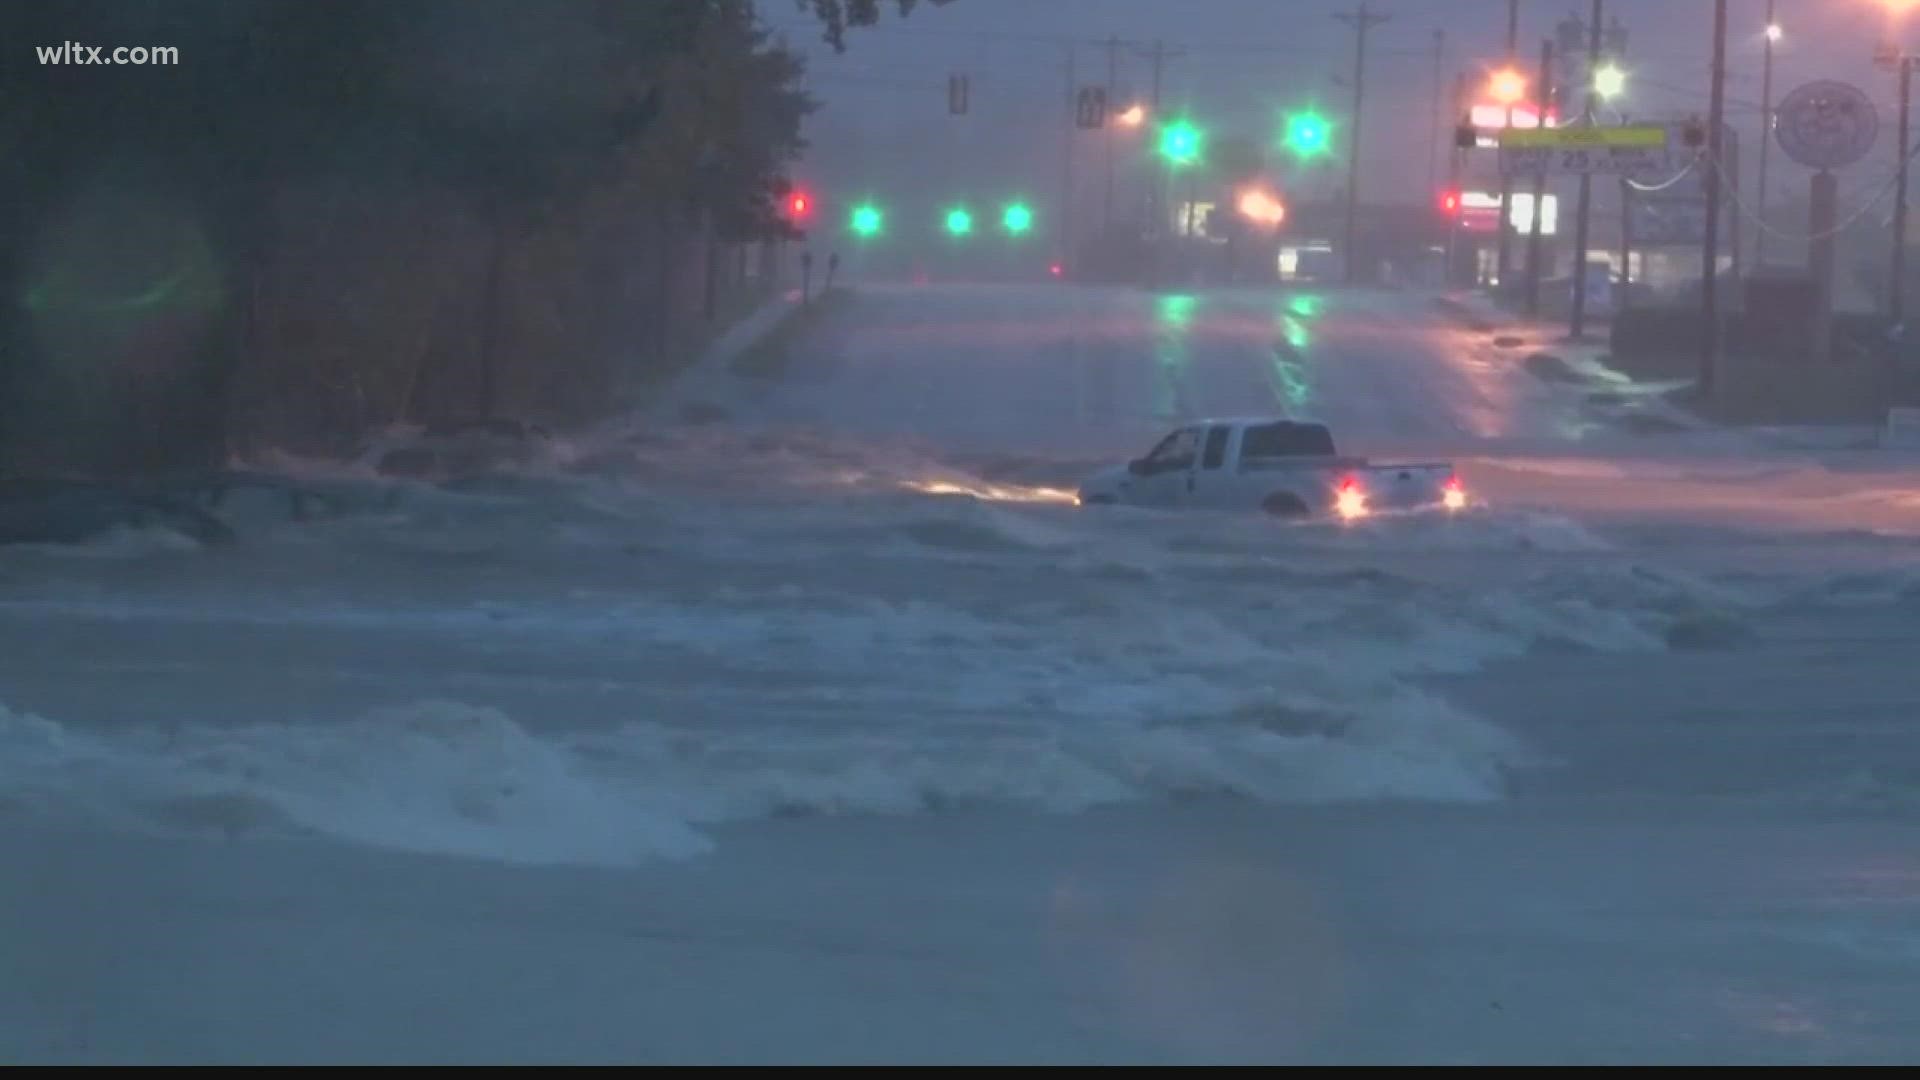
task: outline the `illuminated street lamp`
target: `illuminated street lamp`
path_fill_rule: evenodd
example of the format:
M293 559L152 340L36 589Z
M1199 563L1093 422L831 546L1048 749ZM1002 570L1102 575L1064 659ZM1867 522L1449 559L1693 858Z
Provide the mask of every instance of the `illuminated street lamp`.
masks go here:
M1776 43L1782 39L1783 35L1783 28L1778 22L1769 22L1765 29L1765 35L1769 42Z
M1270 192L1259 187L1248 187L1239 193L1236 206L1239 212L1251 222L1271 228L1277 227L1285 221L1286 209L1284 203Z
M1525 74L1513 68L1505 68L1491 74L1488 84L1488 95L1496 102L1502 105L1510 106L1520 103L1527 96L1528 82Z
M1625 71L1616 64L1609 63L1595 70L1593 77L1593 90L1602 99L1611 100L1623 94L1626 87L1627 77Z
M1135 103L1115 115L1115 120L1121 126L1129 128L1138 128L1144 124L1146 117L1146 107L1140 103Z

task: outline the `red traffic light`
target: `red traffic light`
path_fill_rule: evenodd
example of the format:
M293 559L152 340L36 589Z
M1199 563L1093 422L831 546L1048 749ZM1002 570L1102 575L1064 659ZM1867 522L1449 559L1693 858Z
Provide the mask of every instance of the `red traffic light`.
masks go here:
M1059 278L1063 276L1064 268L1062 264L1056 261L1049 265L1049 272L1052 277Z
M806 217L810 212L812 204L810 199L805 193L796 193L790 196L788 205L791 216L797 219Z
M1445 190L1438 195L1438 207L1443 214L1449 216L1456 215L1461 209L1461 196L1459 192L1454 190Z

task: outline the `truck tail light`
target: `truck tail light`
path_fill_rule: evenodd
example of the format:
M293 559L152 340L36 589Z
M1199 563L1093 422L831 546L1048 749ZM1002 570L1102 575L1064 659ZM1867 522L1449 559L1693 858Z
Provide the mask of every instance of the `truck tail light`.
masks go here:
M1335 510L1343 520L1351 520L1365 516L1368 512L1366 492L1356 477L1349 475L1342 478L1336 488Z

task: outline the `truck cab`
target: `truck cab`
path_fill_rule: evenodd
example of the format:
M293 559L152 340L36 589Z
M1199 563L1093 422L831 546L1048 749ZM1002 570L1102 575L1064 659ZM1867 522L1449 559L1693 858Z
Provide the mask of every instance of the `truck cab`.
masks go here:
M1141 457L1089 477L1078 492L1081 505L1120 504L1159 508L1254 509L1281 516L1333 515L1351 519L1379 510L1462 509L1466 497L1450 463L1379 464L1340 455L1329 429L1324 424L1286 419L1207 419L1172 430Z

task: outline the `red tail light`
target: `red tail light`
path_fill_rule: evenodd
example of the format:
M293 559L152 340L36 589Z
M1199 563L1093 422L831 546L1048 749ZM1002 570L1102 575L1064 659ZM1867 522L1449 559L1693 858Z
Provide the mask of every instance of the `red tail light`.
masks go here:
M1455 475L1450 477L1444 484L1442 490L1442 501L1444 506L1450 510L1458 510L1464 508L1466 504L1466 495L1463 484L1459 477Z
M1335 510L1341 518L1349 520L1367 515L1368 511L1367 501L1365 493L1356 477L1349 475L1342 478L1336 487Z

